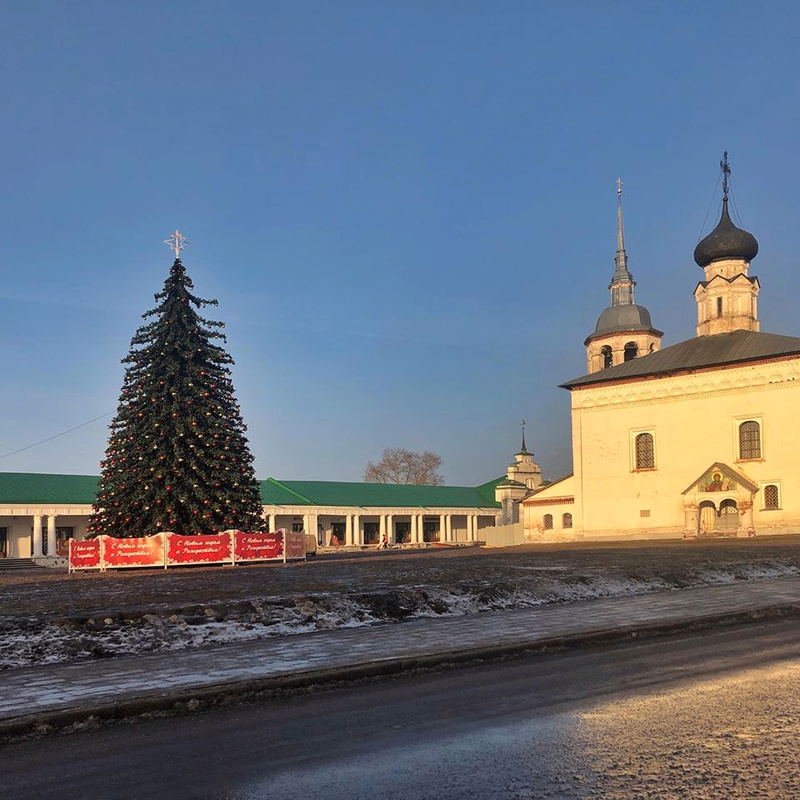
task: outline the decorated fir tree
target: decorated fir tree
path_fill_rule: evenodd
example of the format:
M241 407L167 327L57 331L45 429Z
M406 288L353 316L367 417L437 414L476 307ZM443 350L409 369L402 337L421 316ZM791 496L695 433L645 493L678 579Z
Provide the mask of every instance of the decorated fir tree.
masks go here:
M168 531L184 534L211 533L233 528L251 531L263 529L261 502L240 410L235 400L230 368L233 361L219 342L225 343L224 324L202 318L196 309L218 304L192 295L193 284L179 258L185 239L177 230L167 242L174 249L176 257L162 291L155 295L156 307L142 316L147 322L133 335L130 351L122 363L127 365L117 413L114 418L90 524L91 531L116 537L137 537Z

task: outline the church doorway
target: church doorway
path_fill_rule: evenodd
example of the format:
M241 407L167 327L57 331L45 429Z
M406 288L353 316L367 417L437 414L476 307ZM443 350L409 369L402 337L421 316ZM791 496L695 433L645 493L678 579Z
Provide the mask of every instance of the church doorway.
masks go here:
M721 502L717 520L717 530L720 535L736 535L739 525L739 514L736 501L732 499L726 499Z
M699 530L700 536L709 535L713 535L716 527L716 522L717 518L716 507L714 503L710 501L702 501L699 506Z

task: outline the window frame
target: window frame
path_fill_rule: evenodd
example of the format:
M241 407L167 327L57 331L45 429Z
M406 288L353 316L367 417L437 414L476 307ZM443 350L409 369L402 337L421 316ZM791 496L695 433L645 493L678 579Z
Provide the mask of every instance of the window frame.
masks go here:
M545 531L550 530L554 530L554 518L553 514L543 514L542 522L543 530ZM549 527L547 521L549 517Z
M631 472L652 472L658 470L657 447L657 440L656 431L654 427L629 430L629 434L630 464ZM643 434L648 434L652 437L653 467L639 467L638 463L636 442L638 437Z
M750 415L748 416L739 416L734 418L734 428L733 432L734 444L734 461L738 463L741 462L759 462L764 461L764 432L763 415ZM758 426L758 437L759 455L755 457L743 457L742 452L741 427L748 422L756 423Z
M561 523L562 529L573 529L574 519L573 514L570 512L562 512ZM566 524L568 520L569 524Z
M764 481L759 482L759 491L761 503L759 510L767 512L772 511L778 511L782 510L782 491L781 482L776 480ZM766 489L771 486L774 486L777 494L777 505L773 506L768 506L766 502Z

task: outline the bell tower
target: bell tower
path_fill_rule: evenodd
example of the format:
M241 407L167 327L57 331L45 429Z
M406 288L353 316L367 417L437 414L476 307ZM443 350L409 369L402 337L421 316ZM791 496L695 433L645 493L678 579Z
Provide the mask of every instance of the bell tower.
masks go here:
M705 271L705 279L700 281L694 293L698 308L697 337L740 330L760 331L757 309L757 301L760 285L757 277L749 275L750 262L758 254L758 244L755 236L735 226L729 215L729 178L731 171L728 162L728 154L725 150L720 166L723 174L723 194L721 218L716 228L697 245L694 254L695 262Z
M594 331L584 342L587 349L587 372L592 373L659 350L663 333L653 327L649 311L645 307L635 304L634 291L636 284L628 267L628 259L624 241L622 206L622 180L617 178L618 207L617 212L617 247L615 259L615 270L608 288L611 294L611 304L599 317Z

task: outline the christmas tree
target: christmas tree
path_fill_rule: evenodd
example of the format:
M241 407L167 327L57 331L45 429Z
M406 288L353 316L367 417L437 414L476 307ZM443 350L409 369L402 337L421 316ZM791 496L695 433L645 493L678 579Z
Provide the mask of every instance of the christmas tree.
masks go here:
M246 429L235 399L230 367L234 362L219 342L225 343L224 324L202 318L196 310L209 305L217 306L217 300L204 300L192 294L193 285L179 257L186 239L177 230L167 242L175 251L175 259L162 291L155 295L157 306L142 316L147 321L133 336L129 353L121 362L127 365L117 413L110 426L110 436L90 524L92 532L117 537L137 537L168 531L183 534L213 533L233 528L250 531L263 530L260 494L245 433Z

